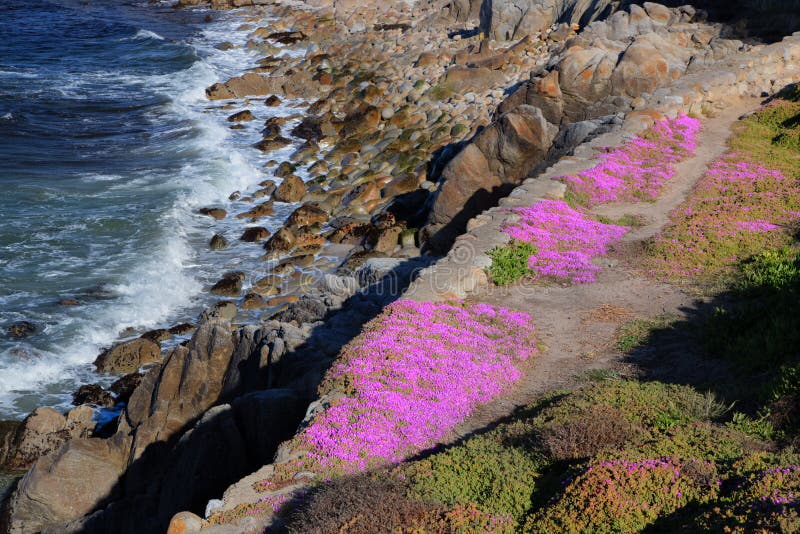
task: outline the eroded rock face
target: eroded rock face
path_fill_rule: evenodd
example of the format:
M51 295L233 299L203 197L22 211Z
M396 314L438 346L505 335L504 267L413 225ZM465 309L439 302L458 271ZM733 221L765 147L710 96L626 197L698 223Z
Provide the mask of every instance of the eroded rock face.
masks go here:
M535 166L543 161L558 132L558 127L547 121L539 108L524 104L505 114L481 133L445 167L442 177L444 181L432 209L429 225L426 229L428 242L435 248L446 248L453 239L462 232L468 219L495 204L498 199L507 194L509 188L519 183Z
M40 458L20 482L9 502L7 512L0 524L7 533L20 534L42 531L45 527L63 524L90 513L96 508L111 500L119 494L119 479L124 471L125 461L124 449L113 441L96 439L75 439L65 444L55 453Z
M104 373L122 374L135 372L140 366L159 361L161 357L160 345L148 339L139 338L118 344L100 354L94 363L98 371Z
M490 37L497 40L511 40L520 38L526 35L534 35L544 31L557 22L565 22L583 25L609 14L619 3L612 0L484 0L480 12L482 29Z
M75 438L82 438L90 436L95 426L92 407L82 406L72 410L65 415L51 408L45 407L40 408L31 413L23 422L17 425L13 432L7 433L0 448L0 464L9 469L21 470L27 469L38 459L57 450L69 440Z

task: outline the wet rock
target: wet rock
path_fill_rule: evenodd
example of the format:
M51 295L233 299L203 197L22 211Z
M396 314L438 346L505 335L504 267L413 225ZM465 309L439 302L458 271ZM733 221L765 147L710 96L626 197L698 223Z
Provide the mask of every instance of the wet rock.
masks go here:
M238 274L240 273L226 273L218 282L214 284L210 290L211 293L216 295L233 297L237 297L241 294L243 285L243 277Z
M21 321L11 325L7 327L6 332L9 337L19 339L27 337L36 333L37 329L36 325L28 321Z
M213 250L219 250L224 249L228 247L228 241L223 235L219 234L215 234L211 239L209 243L209 247Z
M284 137L278 136L276 137L266 138L259 142L254 145L255 147L263 152L269 152L283 148L292 144L291 140Z
M265 239L270 236L270 232L266 228L262 227L250 227L245 230L240 238L241 241L248 242L257 242Z
M293 174L296 170L296 166L290 162L281 162L277 168L274 172L275 176L281 178L285 178Z
M306 35L300 31L289 31L287 32L277 32L270 34L267 38L268 40L272 40L285 45L292 45L306 39Z
M200 316L199 321L201 324L213 319L221 318L228 321L232 321L236 318L238 311L235 303L228 301L221 301L216 303L211 307L205 310Z
M288 217L287 224L291 226L301 228L325 223L328 219L328 215L325 211L314 205L310 204L305 204L297 209Z
M62 299L58 301L58 305L63 306L75 306L80 304L80 302L76 299L72 298L68 298L66 299Z
M169 330L165 329L155 329L142 334L141 338L146 339L153 341L157 343L168 340L172 338L172 334Z
M160 361L161 357L161 353L160 346L156 343L147 339L138 338L127 342L120 343L105 351L100 354L94 363L98 372L117 374L121 374L134 372L144 365Z
M265 250L272 252L285 252L290 250L294 245L296 241L296 238L292 231L287 228L283 227L274 234L267 242L264 246Z
M211 217L217 220L223 220L227 216L227 212L221 208L208 207L206 208L202 208L198 210L199 214Z
M109 407L114 406L115 400L113 396L102 388L99 384L93 384L89 385L82 385L73 395L72 404L76 406L85 405L87 404L104 407Z
M274 194L275 201L290 203L299 202L305 196L307 189L303 181L298 177L294 175L288 175L277 188Z
M248 110L245 110L235 113L228 117L228 121L233 123L244 122L248 122L254 120L253 114Z
M275 212L272 200L255 206L251 209L246 212L241 213L236 216L239 219L247 219L256 220L260 218L273 215Z
M270 95L265 101L265 105L269 107L276 107L280 105L281 104L281 100L278 96L274 95Z
M117 395L116 402L122 403L126 403L130 397L141 382L144 375L137 372L135 373L130 373L123 376L110 385L108 389Z
M243 300L241 305L243 309L258 309L262 308L266 306L266 302L261 295L255 292L251 292L246 294Z
M196 327L189 323L181 323L170 328L169 331L172 335L181 336L193 333L196 329Z

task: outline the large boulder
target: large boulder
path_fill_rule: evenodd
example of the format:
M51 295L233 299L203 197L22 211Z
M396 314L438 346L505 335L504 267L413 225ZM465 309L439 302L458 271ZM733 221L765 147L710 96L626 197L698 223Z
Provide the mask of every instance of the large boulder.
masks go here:
M2 522L3 531L12 534L22 534L42 531L45 527L63 524L86 515L114 499L120 492L119 480L126 464L125 450L117 442L97 439L75 439L62 446L56 453L40 458L22 479L7 505Z
M129 341L117 344L101 353L94 362L98 372L118 374L125 374L137 371L141 366L161 360L161 350L159 344L145 338L138 338Z
M274 200L281 202L292 203L299 202L306 194L307 188L302 179L294 175L290 175L285 177L274 193Z
M65 415L51 408L45 407L39 408L32 413L10 433L7 434L0 450L0 464L9 469L19 470L28 469L39 458L57 450L70 439L90 436L96 424L93 420L93 411L91 407L83 406L72 410Z
M523 180L527 174L543 163L559 128L548 122L540 109L527 105L520 105L514 111L506 113L484 130L455 157L443 170L443 183L434 202L426 232L426 241L432 248L440 250L447 249L457 235L463 232L469 219L493 205L512 188Z
M605 17L616 9L620 2L613 0L484 0L480 11L482 31L494 40L513 40L528 35L534 35L544 31L557 22L566 22L584 25L596 19Z

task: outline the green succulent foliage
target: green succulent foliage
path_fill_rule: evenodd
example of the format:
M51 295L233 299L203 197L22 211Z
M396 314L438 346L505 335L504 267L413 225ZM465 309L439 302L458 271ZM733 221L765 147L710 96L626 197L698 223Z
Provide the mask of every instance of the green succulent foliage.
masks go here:
M529 258L537 253L537 249L533 244L522 242L514 242L509 245L492 249L488 254L492 260L492 264L489 270L489 274L495 284L501 286L513 283L523 277L534 273L534 271L528 267Z

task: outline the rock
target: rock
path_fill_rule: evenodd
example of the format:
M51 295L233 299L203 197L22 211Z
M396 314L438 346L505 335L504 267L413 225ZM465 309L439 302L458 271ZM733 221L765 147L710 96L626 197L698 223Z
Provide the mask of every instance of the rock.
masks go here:
M57 302L61 306L75 306L80 304L80 302L76 299L72 298L68 298L66 299L62 299Z
M281 178L285 178L293 174L296 170L297 166L290 162L281 162L278 166L274 173L275 176Z
M316 298L304 295L296 301L290 304L287 309L275 315L274 319L281 322L294 323L300 325L308 323L314 323L324 319L328 312L328 309L323 302ZM271 299L271 303L276 299Z
M36 333L37 329L33 323L26 321L20 321L9 326L6 331L8 336L10 337L19 339L24 338Z
M418 177L413 174L409 173L393 179L381 190L381 196L384 198L393 198L400 195L414 191L419 188L420 181Z
M125 451L110 440L92 439L73 439L53 454L40 458L29 472L20 481L16 490L8 502L4 520L8 532L41 532L45 527L64 524L88 514L117 496L120 490L118 483L126 462Z
M226 273L218 282L211 287L210 292L213 294L222 296L237 297L241 294L243 285L242 277L237 274L239 273Z
M288 175L277 188L274 194L275 201L290 203L299 202L305 195L307 190L306 186L300 178L294 175Z
M229 321L234 320L238 313L235 303L228 301L221 301L216 303L210 308L204 311L201 315L199 320L200 324L206 322L212 319L220 318Z
M340 132L342 138L364 135L370 133L376 129L381 120L381 113L375 106L364 106L349 114L344 120L343 126Z
M205 523L202 518L190 512L182 512L175 515L171 520L166 534L185 534L200 531Z
M181 336L193 333L196 329L195 326L189 323L181 323L170 328L169 331L172 335Z
M270 95L265 101L265 105L269 107L276 107L280 105L281 103L281 99L275 95Z
M241 213L236 216L239 219L247 219L256 220L260 218L272 215L275 213L274 207L272 201L268 201L255 206L246 212Z
M88 404L104 407L110 407L115 405L115 400L113 396L102 388L99 384L93 384L89 385L82 385L73 395L72 405L78 406Z
M93 409L87 405L72 410L65 416L53 409L45 407L39 408L30 414L17 428L8 448L1 450L0 461L6 468L16 470L28 469L37 460L59 449L70 439L90 436L95 424L93 420Z
M100 354L94 363L100 373L123 374L137 371L141 366L161 360L161 353L160 346L156 343L147 339L138 338L133 340L117 344Z
M251 227L245 229L245 230L240 238L241 241L248 242L255 242L260 241L270 236L270 232L266 228L262 227Z
M618 7L619 3L609 0L494 0L483 2L480 13L481 21L481 28L488 37L498 40L511 40L518 39L525 35L534 35L545 31L557 22L586 24Z
M325 223L328 219L328 215L325 211L314 205L310 204L305 204L297 209L288 217L287 224L291 226L300 228Z
M250 292L245 295L242 302L242 309L257 309L262 308L266 306L266 302L260 294L254 292Z
M274 234L267 242L264 247L268 252L287 252L293 247L296 241L296 238L292 231L285 227L283 227Z
M253 146L263 152L269 152L283 148L292 144L292 141L289 139L281 136L272 137L265 138Z
M228 241L223 235L219 234L215 234L211 239L209 243L209 247L213 250L217 250L224 249L228 247Z
M222 220L227 216L227 212L223 209L219 208L208 207L210 208L202 208L198 210L199 214L211 217L217 220Z
M504 78L501 72L482 67L473 68L469 67L454 66L449 69L445 75L442 84L448 87L453 91L457 93L462 94L469 92L481 92L501 84Z
M163 341L166 341L172 338L172 334L169 330L165 329L157 329L146 332L139 337L146 339L159 343Z
M496 203L498 199L519 183L538 165L542 165L559 129L545 119L540 109L524 104L504 114L481 133L445 166L442 175L444 180L434 203L425 232L425 241L436 250L447 250L454 239L464 231L468 220Z
M126 403L135 390L141 382L143 377L143 374L137 372L135 373L130 373L123 376L110 385L108 389L117 395L116 402L122 403Z
M248 122L254 120L253 114L248 110L245 110L235 113L228 117L228 121L233 123L244 122Z
M374 231L367 237L367 244L370 249L376 252L383 253L392 253L399 244L399 237L403 230L402 228L398 226L388 228Z

